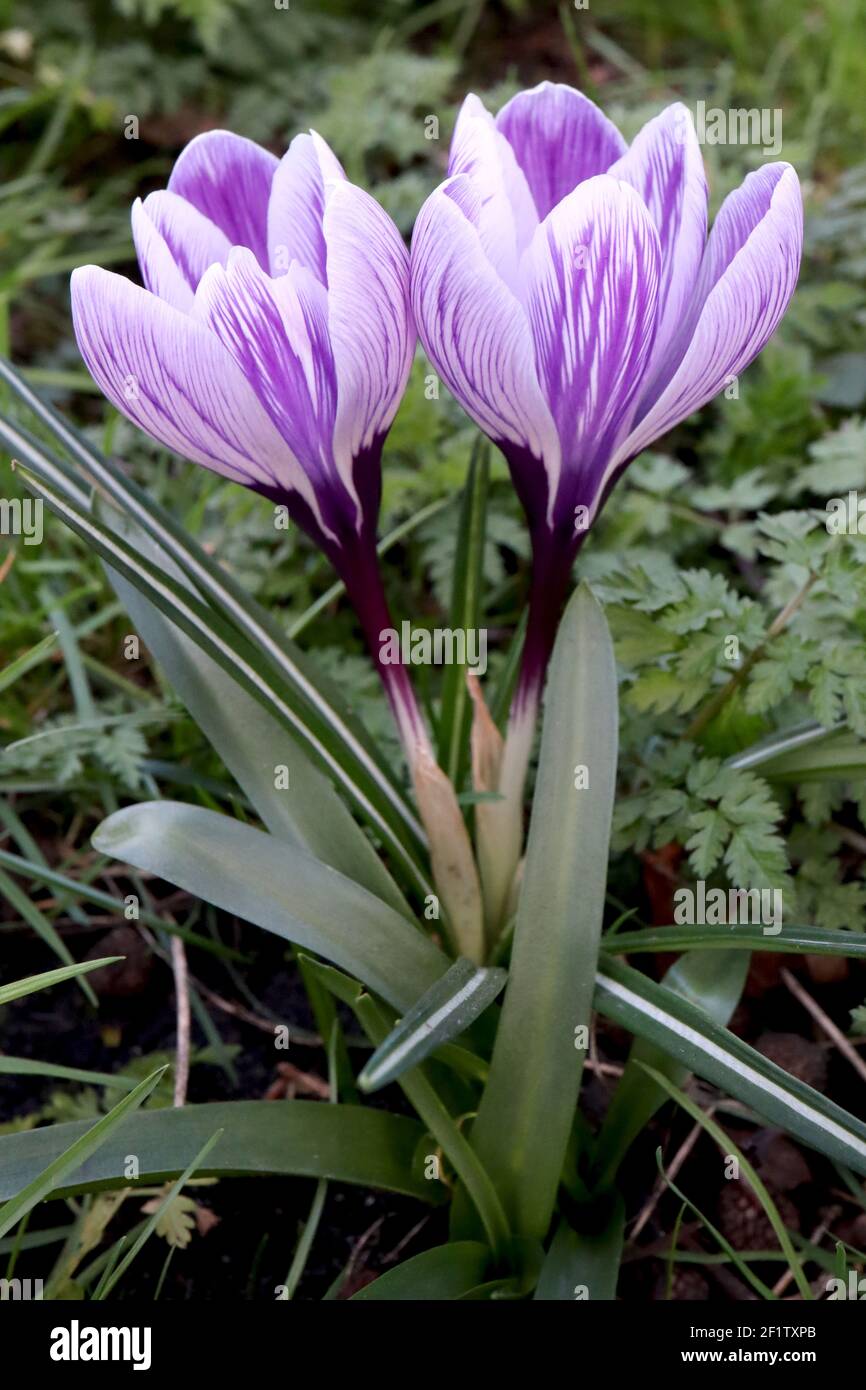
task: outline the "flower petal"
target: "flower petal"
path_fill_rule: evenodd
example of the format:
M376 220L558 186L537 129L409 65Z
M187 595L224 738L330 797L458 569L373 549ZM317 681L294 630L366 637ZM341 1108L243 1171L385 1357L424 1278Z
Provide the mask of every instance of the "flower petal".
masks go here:
M747 176L743 185L724 202L710 236L691 310L685 326L687 344L671 380L617 451L608 470L609 477L653 441L714 397L730 378L742 372L764 347L787 308L799 274L803 229L802 201L797 174L789 164L767 165Z
M71 282L73 321L79 348L93 377L111 402L140 428L172 450L234 480L262 489L297 487L299 468L246 381L221 344L191 317L120 276L92 266L75 269Z
M178 308L188 311L191 307L195 290L206 269L212 264L225 262L230 249L229 239L210 220L184 199L164 189L150 194L143 203L137 198L132 210L132 230L141 272L147 289Z
M504 106L496 118L496 127L506 137L527 180L534 199L539 219L543 219L557 204L581 182L608 169L626 151L626 143L617 128L591 100L567 85L543 82L533 89L519 93Z
M676 337L693 296L707 237L707 210L708 192L702 157L690 111L677 102L642 127L626 154L609 169L610 176L628 182L643 199L659 234L661 257L658 324L652 355L645 375L649 385Z
M434 367L471 418L507 453L524 451L540 462L538 489L549 494L558 474L560 463L559 439L536 374L528 322L521 304L497 274L486 257L473 218L479 199L471 178L465 175L446 181L428 199L420 212L413 235L411 265L413 311L423 345Z
M169 191L183 197L214 223L226 236L231 244L244 246L253 251L263 268L268 268L267 239L268 204L272 181L279 162L276 157L252 141L229 132L217 130L196 136L183 150L174 166L168 185Z
M296 135L274 174L268 209L267 226L270 273L275 276L285 273L293 259L313 272L322 284L327 284L325 243L322 228L326 180L346 178L342 168L324 140L314 133Z
M316 493L330 492L335 475L332 448L336 402L336 377L328 334L328 306L326 292L313 273L294 261L285 275L273 279L265 273L247 248L233 248L226 267L211 266L199 285L192 313L193 319L207 327L230 355L297 460ZM313 493L298 482L297 487L311 500Z
M513 289L516 285L519 259L532 237L538 221L532 196L524 174L518 165L508 141L498 132L493 119L477 96L471 94L464 100L457 119L451 145L448 170L449 178L463 174L470 176L478 198L472 216L487 258L500 275Z
M556 423L564 459L556 519L579 503L592 504L600 474L616 442L630 425L642 376L652 345L656 316L660 258L658 236L643 202L630 186L602 174L586 181L559 203L539 227L523 263L524 299L531 327L539 381Z
M328 183L323 226L326 245L330 338L337 378L337 408L334 441L334 458L348 489L354 493L356 481L365 494L374 485L378 504L378 456L375 479L354 478L355 460L381 442L397 411L412 366L416 337L409 296L409 259L404 243L390 217L368 194L346 181ZM368 511L373 499L367 495L365 505Z

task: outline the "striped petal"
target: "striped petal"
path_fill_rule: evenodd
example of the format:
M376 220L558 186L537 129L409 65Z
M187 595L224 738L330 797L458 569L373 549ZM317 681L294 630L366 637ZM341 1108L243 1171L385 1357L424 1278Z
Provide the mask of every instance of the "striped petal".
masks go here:
M647 368L646 381L649 386L656 372L663 369L664 360L681 327L693 295L706 244L708 191L701 152L690 111L680 103L673 104L643 127L625 155L609 168L610 176L627 182L637 191L649 211L658 232L661 254L658 324L651 360Z
M538 222L533 200L525 177L508 142L498 131L493 119L476 96L470 94L464 101L457 119L451 145L448 172L450 178L466 174L471 180L478 198L473 209L473 220L486 256L498 273L513 289L516 285L519 259L531 239Z
M331 446L336 406L336 376L328 336L328 309L326 292L314 275L295 261L285 275L273 279L262 270L250 250L234 247L226 267L212 266L198 286L192 317L211 331L240 370L317 492L327 492L335 476Z
M404 243L391 219L367 193L345 181L329 183L322 230L326 244L330 340L337 382L337 404L333 446L336 465L348 490L356 496L356 483L364 495L359 514L377 510L379 485L378 446L394 418L411 369L416 339L410 304L409 260ZM374 456L375 477L355 477L354 461L371 452Z
M649 444L710 400L760 352L776 328L790 301L799 274L803 229L802 199L797 174L789 164L770 164L748 175L742 186L725 201L713 227L699 275L694 299L682 333L685 340L672 378L651 406L644 410L635 428L617 451L608 470L608 479Z
M132 210L133 237L144 283L149 290L177 308L187 311L191 308L195 290L206 269L214 263L225 263L230 249L230 242L214 223L177 194L164 190L150 194L143 203L137 198Z
M326 180L345 180L343 169L323 139L314 132L296 136L279 164L273 179L268 207L267 228L270 273L275 276L285 273L293 259L315 274L322 285L327 284L326 252L322 223L324 213Z
M252 141L229 132L217 130L196 136L183 150L175 164L168 185L169 191L184 198L214 223L225 235L231 244L251 249L264 269L269 265L267 243L268 206L272 183L279 161L274 156Z
M559 203L540 226L523 263L524 298L531 327L538 377L558 430L564 460L559 498L551 497L549 522L560 521L577 503L592 504L601 472L615 444L630 425L642 376L652 345L656 318L660 255L658 236L643 202L630 186L602 174L585 182Z
M542 219L582 181L606 171L626 151L626 143L615 125L583 94L565 85L544 82L533 89L518 94L503 107L496 119L496 127L507 139L526 178L535 203L538 217Z
M104 393L122 413L164 446L227 477L267 492L269 488L292 489L303 479L297 463L226 349L195 319L122 277L93 266L85 266L74 271L71 283L73 319L79 348L90 372Z
M419 334L430 361L471 418L510 456L523 451L539 462L538 487L548 495L559 474L560 452L556 428L539 386L526 314L516 296L505 285L487 259L475 224L479 199L472 180L464 175L447 181L426 200L416 223L412 244L412 303Z

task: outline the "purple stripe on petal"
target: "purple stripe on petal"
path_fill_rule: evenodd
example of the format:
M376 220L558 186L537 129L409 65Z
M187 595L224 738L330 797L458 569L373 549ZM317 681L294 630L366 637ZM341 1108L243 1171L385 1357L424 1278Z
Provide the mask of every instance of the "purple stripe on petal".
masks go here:
M287 490L307 484L297 463L225 348L196 320L120 276L90 265L73 272L71 288L74 327L80 351L96 383L122 413L163 445L223 475L259 489L274 487Z
M268 268L267 231L268 204L272 181L279 162L276 157L252 141L226 131L217 130L197 136L182 151L173 169L168 186L169 191L184 198L214 223L225 235L231 244L250 248L264 269Z
M708 191L701 152L690 111L678 102L642 127L626 154L609 169L610 176L628 182L642 198L658 231L661 253L658 324L652 355L645 375L648 386L662 366L683 322L693 295L706 243Z
M654 440L702 406L749 365L770 338L787 307L798 278L802 247L803 221L800 183L792 166L775 163L749 175L740 189L726 200L713 227L695 295L696 323L687 322L688 343L672 379L617 451L608 470L609 478Z
M470 178L461 176L446 182L430 196L420 212L413 235L411 264L413 309L420 336L432 364L471 418L508 453L509 448L526 450L537 462L537 490L544 497L555 484L560 469L560 448L555 426L539 385L528 322L522 306L486 259L472 216L478 198Z
M335 462L348 488L353 491L353 461L384 436L398 408L411 369L416 339L409 298L409 256L393 221L367 193L347 182L329 184L324 216L324 234L327 246L329 325L337 382L337 402L334 448Z
M503 107L496 119L496 127L508 140L525 175L533 196L539 218L543 218L582 181L606 171L626 150L626 143L615 125L583 94L565 85L544 82L535 88L518 94Z
M268 209L267 225L270 273L277 277L287 271L292 260L297 261L315 274L320 283L327 285L326 254L322 223L324 209L326 180L344 180L345 176L339 163L322 138L313 133L296 136L280 163L274 176Z
M335 491L354 520L356 510L337 474L332 447L336 409L336 374L329 340L327 292L312 273L295 261L284 276L269 278L246 248L233 248L226 268L212 267L203 278L196 295L192 316L213 332L236 363L304 471L320 498Z
M614 444L628 428L653 339L656 316L660 258L658 236L643 202L629 186L602 174L586 182L562 201L540 226L523 263L523 296L530 322L539 379L559 432L564 462L556 509L551 498L550 523L563 521L578 503L589 505Z
M149 194L143 203L136 199L132 212L133 235L144 282L150 291L181 309L190 310L195 289L206 269L213 263L225 263L230 249L228 239L211 221L184 199L166 190Z

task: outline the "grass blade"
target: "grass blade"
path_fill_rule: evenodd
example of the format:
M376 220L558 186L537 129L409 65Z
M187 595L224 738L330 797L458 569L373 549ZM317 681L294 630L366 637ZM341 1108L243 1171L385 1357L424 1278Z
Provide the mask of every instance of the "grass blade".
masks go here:
M0 1211L0 1236L4 1235L33 1207L60 1185L62 1179L80 1168L112 1135L130 1112L136 1110L152 1092L167 1069L164 1065L154 1071L108 1113L73 1140L69 1147L62 1150L18 1192L7 1200ZM56 1126L49 1132L55 1133L68 1127ZM21 1134L8 1137L14 1139L30 1136Z
M125 957L117 956L82 962L35 975L0 987L0 1007L16 999L52 986L105 966L116 963Z

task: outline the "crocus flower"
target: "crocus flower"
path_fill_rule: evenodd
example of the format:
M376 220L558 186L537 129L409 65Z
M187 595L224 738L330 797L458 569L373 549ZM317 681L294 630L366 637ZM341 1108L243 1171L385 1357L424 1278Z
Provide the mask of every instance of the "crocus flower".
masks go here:
M479 954L480 898L469 842L453 790L439 769L405 667L381 662L381 636L392 629L374 546L381 487L380 453L410 373L416 338L409 301L409 257L397 228L372 197L348 181L335 155L316 133L297 135L281 160L247 139L222 130L197 136L181 153L165 189L136 202L132 212L133 235L145 288L93 265L72 274L73 317L79 348L94 379L119 410L163 445L280 503L331 559L357 611L398 723L430 840L434 874L453 924L468 952Z
M133 235L145 288L95 266L81 267L72 276L72 305L77 342L93 378L118 409L165 446L280 503L332 560L356 607L375 654L381 630L390 627L375 556L375 536L381 489L380 450L405 388L416 341L408 299L408 255L394 223L367 193L350 183L325 141L315 133L297 135L281 161L248 139L221 130L199 135L180 154L166 188L135 202L132 212ZM402 666L382 670L406 742L426 737Z
M417 220L412 247L412 302L420 336L432 363L472 419L503 450L530 524L534 558L530 620L509 737L512 757L524 768L539 692L576 550L621 472L638 453L721 391L762 349L785 310L797 280L802 242L802 207L797 173L786 163L765 164L725 200L707 239L707 188L697 136L688 110L676 103L643 127L630 147L594 103L567 86L545 83L512 99L494 119L474 95L465 98L454 133L447 179L427 200Z

